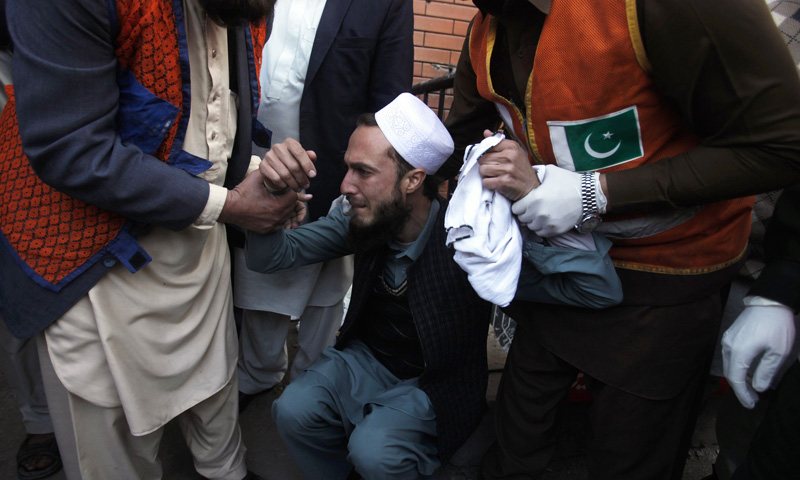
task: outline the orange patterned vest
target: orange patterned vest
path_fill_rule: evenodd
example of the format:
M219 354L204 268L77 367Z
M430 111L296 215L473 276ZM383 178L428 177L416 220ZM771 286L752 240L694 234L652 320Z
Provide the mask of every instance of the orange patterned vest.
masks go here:
M470 36L470 58L477 77L479 95L494 102L505 123L526 146L532 163L556 164L569 170L609 172L637 167L688 151L700 142L656 90L639 31L635 0L553 0L543 27L525 94L525 109L521 110L511 101L497 94L490 73L490 63L496 38L497 19L476 14ZM669 274L700 274L720 269L739 261L746 247L753 196L658 216L648 213L637 218L604 216L604 227L616 227L625 232L625 221L651 227L647 234L610 236L614 244L610 254L617 267Z
M141 227L112 212L106 211L68 196L43 183L32 169L22 149L17 122L13 89L8 86L9 100L0 118L0 228L18 263L34 281L43 287L56 292L108 253L114 256L133 273L144 266L150 259L134 239L135 231ZM205 171L212 163L184 152L182 147L189 116L190 97L187 47L181 0L109 0L110 21L117 32L115 47L119 64L120 112L118 117L119 133L122 141L135 144L143 151L169 164L195 174ZM266 29L264 21L246 28L251 78L258 78ZM126 127L137 124L129 117L143 95L159 104L159 123L147 125L147 130ZM253 101L251 108L254 119L260 97L257 80L251 83Z

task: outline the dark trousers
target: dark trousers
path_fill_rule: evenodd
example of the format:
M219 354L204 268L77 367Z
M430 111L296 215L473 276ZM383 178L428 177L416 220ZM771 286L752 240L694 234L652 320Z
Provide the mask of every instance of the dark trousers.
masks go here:
M800 478L800 468L797 463L800 458L800 362L796 361L783 378L761 425L752 441L745 461L736 471L733 480L764 480Z
M708 325L698 330L707 340L696 342L675 353L675 357L694 358L694 362L685 361L679 366L683 373L679 386L673 386L668 396L651 396L644 392L633 393L613 386L587 373L587 368L581 367L586 376L587 387L594 398L590 408L591 429L587 465L590 479L681 479L689 444L700 405L704 383L707 377L717 328L720 306L718 297L678 306L650 308L647 315L670 317L689 314ZM485 479L529 479L538 477L547 466L555 452L556 424L559 409L579 368L545 348L538 339L546 332L520 320L517 327L498 392L496 426L497 441L484 458L482 470ZM669 357L671 349L684 347L679 337L663 339L664 346L651 354L658 360L662 356L668 370L676 360ZM624 306L619 312L632 312ZM596 321L602 322L602 315L597 314Z

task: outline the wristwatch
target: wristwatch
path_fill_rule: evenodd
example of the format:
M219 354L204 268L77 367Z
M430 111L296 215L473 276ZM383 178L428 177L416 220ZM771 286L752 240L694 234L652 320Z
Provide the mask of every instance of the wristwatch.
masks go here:
M594 172L583 172L581 180L581 191L582 211L581 218L575 226L575 229L580 233L588 233L593 231L602 221L598 211L597 198L595 184Z

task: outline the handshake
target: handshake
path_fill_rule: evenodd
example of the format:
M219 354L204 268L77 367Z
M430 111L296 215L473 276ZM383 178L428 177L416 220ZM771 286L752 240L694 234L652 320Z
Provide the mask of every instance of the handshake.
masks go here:
M310 185L310 178L315 177L314 162L317 155L312 151L306 151L295 139L288 139L281 143L274 145L261 161L259 169L248 174L243 181L232 190L228 190L226 199L218 221L233 224L258 233L268 233L283 229L295 228L306 218L306 203L312 196L302 191Z

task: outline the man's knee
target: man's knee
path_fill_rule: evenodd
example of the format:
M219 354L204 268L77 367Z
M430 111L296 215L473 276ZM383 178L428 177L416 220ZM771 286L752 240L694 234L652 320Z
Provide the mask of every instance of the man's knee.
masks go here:
M416 466L411 464L410 460L403 455L403 450L394 445L388 444L379 437L353 442L352 436L348 448L349 453L348 459L354 466L356 471L363 477L368 479L381 478L388 478L391 474L400 471L407 471L410 466Z
M302 434L328 423L323 414L331 409L325 404L326 390L320 385L310 385L294 383L289 385L279 398L274 401L272 407L272 416L278 429L281 434L291 435Z
M395 441L392 436L388 436L374 429L366 432L362 429L356 428L348 441L348 461L354 465L355 469L365 479L390 478L416 478L420 476L418 469L422 452L417 451L404 442Z

